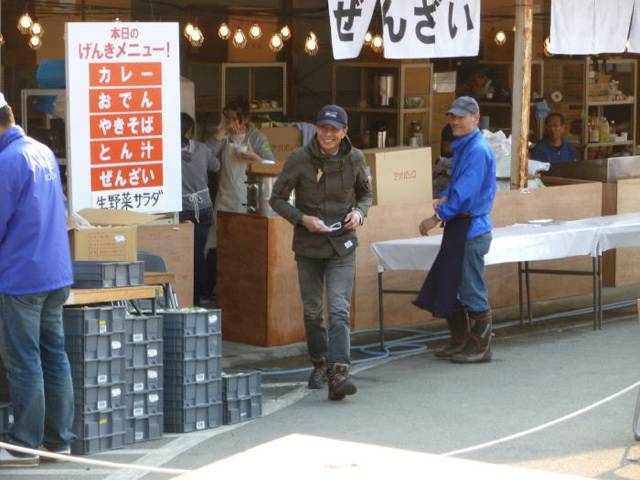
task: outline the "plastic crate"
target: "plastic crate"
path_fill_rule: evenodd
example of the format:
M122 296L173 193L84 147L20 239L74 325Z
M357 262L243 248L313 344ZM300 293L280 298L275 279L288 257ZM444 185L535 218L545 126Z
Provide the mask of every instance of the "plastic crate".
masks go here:
M211 405L172 410L166 410L164 419L165 432L178 433L184 433L214 428L222 425L223 417L223 408L222 401Z
M163 414L163 390L155 390L136 393L130 393L126 395L127 418L133 418L142 417L150 415Z
M163 388L164 379L163 374L163 365L157 365L152 367L134 368L127 368L125 375L125 389L127 394L132 393L139 393L144 391L159 390Z
M243 372L225 371L222 376L223 382L224 396L225 400L235 400L249 398L253 396L259 395L262 393L261 386L261 373L258 371Z
M162 312L165 336L187 336L202 335L212 333L221 333L222 310L218 309L206 310L201 311L183 311L177 310L173 311L169 310Z
M122 357L125 353L125 334L122 332L100 335L83 335L85 336L67 335L65 338L65 348L70 358L70 361L103 360L107 360L118 357Z
M174 408L187 408L221 402L223 399L222 380L214 380L203 383L194 383L182 385L167 385L164 391L165 409Z
M115 384L77 388L74 388L74 393L76 409L78 413L83 412L87 413L115 409L125 406L125 388L124 383L119 383Z
M126 342L131 343L138 343L148 341L163 340L162 316L157 316L130 316L125 319L126 338Z
M0 435L8 433L13 423L13 410L11 404L8 402L0 402Z
M185 360L178 358L172 358L170 354L166 354L164 368L165 384L181 385L191 383L201 383L221 379L221 357L214 357L207 359Z
M135 286L144 285L144 262L115 262L93 261L73 261L74 287L79 288L105 288Z
M224 424L228 425L250 420L262 416L262 395L257 395L246 399L230 400L224 402Z
M78 439L71 444L71 451L72 455L85 455L122 448L125 446L125 442L126 432L105 436L92 438Z
M173 355L173 359L179 357L186 360L197 359L204 359L214 357L222 356L222 337L220 333L209 334L185 337L165 337L164 342L164 349L165 353Z
M65 335L92 335L125 332L125 325L126 307L104 307L83 307L75 308L65 307L63 310L63 319Z
M164 430L164 418L162 414L156 414L133 418L128 418L126 428L126 444L130 444L152 440L156 440L161 438Z
M162 341L156 341L136 343L127 343L125 347L127 362L127 367L142 367L162 365L163 361L163 348Z
M92 386L121 383L125 381L125 359L124 357L107 360L74 361L70 356L71 371L75 388Z
M74 418L73 426L72 430L79 439L86 439L109 436L121 433L125 433L126 408L120 408L91 413L77 413Z

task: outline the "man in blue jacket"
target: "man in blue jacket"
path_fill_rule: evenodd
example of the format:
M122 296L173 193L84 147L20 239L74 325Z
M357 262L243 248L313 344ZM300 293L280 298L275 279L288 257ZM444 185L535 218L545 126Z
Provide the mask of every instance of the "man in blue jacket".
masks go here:
M566 130L566 124L564 116L557 112L552 112L545 118L545 134L543 138L532 150L530 157L536 160L550 163L552 165L565 162L575 162L577 159L577 153L575 147L569 143L564 137Z
M447 319L452 333L449 345L435 354L439 357L447 358L456 363L471 363L491 361L491 311L488 299L488 292L484 279L484 257L490 247L492 226L490 217L496 190L495 158L491 147L478 129L479 117L479 106L472 97L459 97L453 103L447 114L455 139L452 143L453 154L451 182L434 203L435 214L420 223L420 233L424 235L441 222L448 224L463 222L464 228L456 230L455 236L465 236L458 242L444 231L442 254L446 243L460 246L447 251L446 260L441 254L435 262L447 264L438 270L442 283L454 278L450 294L459 306ZM452 272L452 265L458 265L458 273ZM438 296L443 293L441 289L433 289Z
M51 150L27 136L21 128L15 125L13 111L0 93L0 356L5 367L14 414L14 423L9 433L7 443L34 449L43 448L56 453L70 453L70 442L75 438L71 431L74 412L74 401L70 368L64 345L62 309L73 280L63 194L58 166ZM0 448L0 467L34 466L39 464L39 455L27 455Z

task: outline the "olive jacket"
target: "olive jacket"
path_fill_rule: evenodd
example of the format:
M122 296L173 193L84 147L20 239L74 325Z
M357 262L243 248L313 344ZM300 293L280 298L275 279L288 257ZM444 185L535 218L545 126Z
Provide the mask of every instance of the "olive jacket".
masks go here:
M283 170L274 185L270 203L274 210L294 225L293 250L297 256L313 258L330 258L337 255L344 256L353 252L358 244L355 232L341 229L330 233L313 233L308 231L301 222L303 215L317 216L329 226L342 221L349 212L355 209L365 218L373 200L368 174L368 170L361 151L353 147L347 137L342 140L338 153L334 156L323 155L315 137L308 144L292 153L284 164ZM289 202L292 191L295 196L295 205Z

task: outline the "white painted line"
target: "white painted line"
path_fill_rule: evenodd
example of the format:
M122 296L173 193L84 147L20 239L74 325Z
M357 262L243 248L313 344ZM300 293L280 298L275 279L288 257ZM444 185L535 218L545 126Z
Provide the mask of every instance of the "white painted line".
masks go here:
M42 463L40 467L15 469L3 468L0 472L0 478L8 478L39 476L55 476L56 479L66 479L70 477L93 476L102 476L107 475L114 470L108 469L88 469L84 468L72 469L48 468L44 468Z

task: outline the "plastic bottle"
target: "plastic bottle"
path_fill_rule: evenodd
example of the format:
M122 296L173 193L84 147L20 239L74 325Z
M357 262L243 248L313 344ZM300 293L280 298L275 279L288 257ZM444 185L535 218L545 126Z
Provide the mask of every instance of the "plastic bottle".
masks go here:
M592 119L590 123L589 132L589 143L598 143L599 141L599 137L598 118L596 117L592 117Z
M609 134L609 142L615 142L616 132L616 127L615 122L613 119L610 123Z
M599 138L600 142L608 142L609 140L610 129L609 124L606 118L607 117L602 116L600 120L599 127Z

